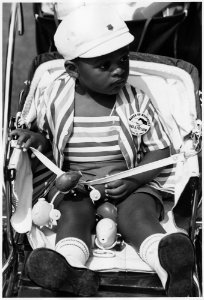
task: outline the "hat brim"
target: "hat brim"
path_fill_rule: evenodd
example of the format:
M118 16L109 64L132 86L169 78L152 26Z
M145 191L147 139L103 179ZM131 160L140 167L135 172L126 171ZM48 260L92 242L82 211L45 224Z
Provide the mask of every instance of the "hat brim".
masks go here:
M92 49L83 54L79 55L79 57L84 58L91 58L105 55L115 51L128 45L134 40L134 36L128 32L126 32L122 34L98 45Z

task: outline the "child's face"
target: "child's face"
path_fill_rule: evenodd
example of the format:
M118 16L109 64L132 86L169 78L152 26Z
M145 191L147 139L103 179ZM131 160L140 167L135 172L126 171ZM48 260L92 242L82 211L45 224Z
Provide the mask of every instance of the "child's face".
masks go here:
M79 77L79 81L80 85L88 91L96 92L96 93L112 95L118 93L120 89L124 86L127 80L129 72L129 50L127 46L116 51L106 55L94 58L78 58L77 62Z

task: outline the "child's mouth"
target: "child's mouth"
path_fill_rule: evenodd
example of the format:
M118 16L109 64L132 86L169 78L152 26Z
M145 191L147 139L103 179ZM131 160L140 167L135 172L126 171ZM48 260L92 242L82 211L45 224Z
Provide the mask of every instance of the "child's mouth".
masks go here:
M126 81L123 77L123 79L118 80L113 83L114 86L123 86L126 82Z

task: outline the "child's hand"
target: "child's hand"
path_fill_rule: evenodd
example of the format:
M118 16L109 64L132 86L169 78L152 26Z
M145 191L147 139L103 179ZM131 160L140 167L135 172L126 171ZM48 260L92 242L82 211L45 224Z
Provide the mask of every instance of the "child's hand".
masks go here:
M118 180L106 184L105 187L105 193L107 198L111 200L114 200L115 202L123 200L126 198L134 191L138 188L138 186L134 179L130 178L126 178Z
M17 137L17 145L19 145L19 148L23 147L23 151L27 151L29 147L33 147L40 151L40 152L44 152L48 146L48 140L40 133L31 131L27 129L16 129L12 131L9 133L10 137Z

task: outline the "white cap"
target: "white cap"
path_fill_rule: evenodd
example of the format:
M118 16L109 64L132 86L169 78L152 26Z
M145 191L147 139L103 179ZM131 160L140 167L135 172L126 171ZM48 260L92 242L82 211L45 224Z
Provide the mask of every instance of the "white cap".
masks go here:
M66 60L71 60L78 57L89 58L105 55L128 45L134 40L134 37L130 34L127 26L121 17L113 10L111 6L97 5L87 5L79 8L70 13L67 17L64 18L58 27L54 37L55 44L58 51Z

